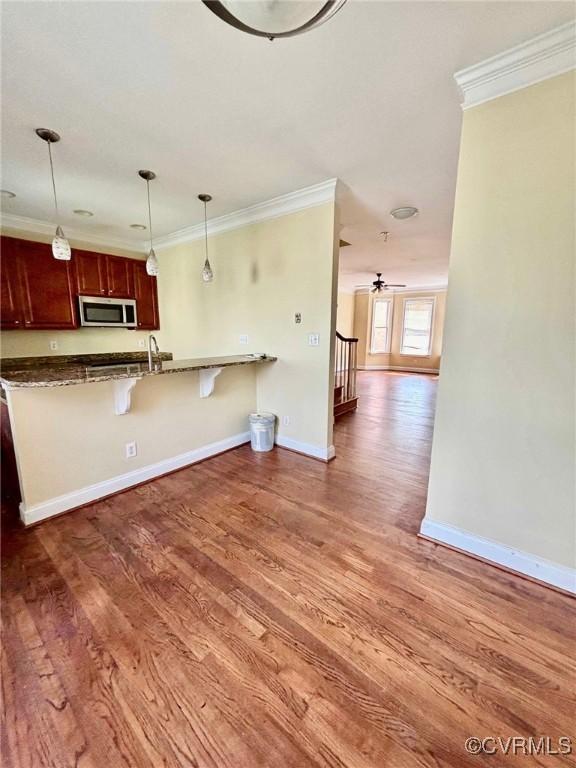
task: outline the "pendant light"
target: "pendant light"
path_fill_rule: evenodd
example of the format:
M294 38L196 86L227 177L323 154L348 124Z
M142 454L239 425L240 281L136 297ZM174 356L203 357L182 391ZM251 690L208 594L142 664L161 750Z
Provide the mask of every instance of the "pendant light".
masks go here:
M47 142L54 199L56 222L57 225L55 235L52 242L52 253L54 258L60 260L71 260L71 248L59 223L59 215L52 157L50 144L60 142L60 136L56 132L49 129L38 128L36 133L46 144Z
M212 197L208 194L198 194L198 199L204 203L205 234L205 261L202 273L202 278L204 282L212 282L214 277L208 256L208 240L207 217L207 203L211 201Z
M146 271L149 276L157 276L159 273L159 265L153 246L153 238L151 214L150 193L149 182L156 178L156 174L149 170L139 170L138 175L147 182L147 197L149 222L150 242L150 248L146 263Z
M309 0L305 3L298 3L291 0L258 0L248 3L238 0L201 0L209 9L224 22L245 33L270 39L292 37L314 29L332 17L344 4L347 0Z

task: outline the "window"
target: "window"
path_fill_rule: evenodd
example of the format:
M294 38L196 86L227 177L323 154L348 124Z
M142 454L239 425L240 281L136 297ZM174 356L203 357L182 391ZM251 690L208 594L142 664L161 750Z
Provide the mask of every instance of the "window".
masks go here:
M430 352L434 309L434 298L423 298L421 299L405 299L404 304L403 325L401 349L401 354L413 356L428 356Z
M390 350L390 339L391 299L376 298L373 302L371 345L370 350L371 354L387 354Z

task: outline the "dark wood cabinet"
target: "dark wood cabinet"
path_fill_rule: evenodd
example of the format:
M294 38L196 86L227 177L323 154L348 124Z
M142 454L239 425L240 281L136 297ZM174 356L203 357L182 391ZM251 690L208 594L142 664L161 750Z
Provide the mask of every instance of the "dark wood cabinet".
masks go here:
M160 327L159 319L157 289L157 278L148 275L146 271L145 261L132 261L133 269L133 278L137 308L137 327L141 330L154 330Z
M82 295L95 296L99 295L118 298L134 298L134 291L132 275L132 259L86 251L73 250L73 259L75 266L77 294Z
M17 245L18 241L11 238L2 238L0 289L1 328L5 330L12 329L17 329L24 325L24 318L18 266L18 250Z
M107 279L105 255L88 251L78 251L74 250L73 255L74 271L75 269L77 294L92 296L107 295Z
M159 328L159 316L156 278L147 275L144 261L81 250L73 249L71 261L60 261L53 258L50 244L40 243L8 237L1 237L0 308L1 328L5 330L31 329L71 329L79 327L77 295L137 299L138 329L151 330Z
M119 298L134 298L133 271L133 263L130 259L107 255L106 260L107 288L109 296Z
M72 329L77 327L77 319L76 315L70 262L53 259L50 245L11 238L2 238L2 299L8 298L7 305L2 304L2 328L49 329Z

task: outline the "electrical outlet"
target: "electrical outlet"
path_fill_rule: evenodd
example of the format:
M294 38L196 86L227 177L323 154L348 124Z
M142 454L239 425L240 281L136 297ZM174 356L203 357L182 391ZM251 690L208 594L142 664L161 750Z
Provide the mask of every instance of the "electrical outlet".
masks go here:
M145 340L143 339L139 339L137 343L138 347L141 348L145 348L146 344Z
M248 343L248 335L247 335L244 334L239 336L239 340L240 344L245 345L249 344Z
M288 415L284 415L282 418L282 422L283 426L288 426L290 423L290 418Z
M308 342L309 346L319 346L320 342L319 338L319 334L313 333L308 335Z
M300 312L296 312L295 315L295 322L296 324L300 324L302 321L302 316Z
M133 441L125 444L125 458L131 458L136 457L137 453L137 445L135 441Z
M55 340L51 340L49 343L49 347L51 351L55 351L58 350L58 342Z

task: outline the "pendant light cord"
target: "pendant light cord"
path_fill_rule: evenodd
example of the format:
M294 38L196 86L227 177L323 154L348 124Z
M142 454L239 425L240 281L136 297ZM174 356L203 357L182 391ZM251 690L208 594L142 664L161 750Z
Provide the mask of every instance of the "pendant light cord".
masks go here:
M150 240L150 244L151 250L153 247L153 239L152 226L151 211L150 194L149 183L149 179L147 179L147 198L148 204L149 222Z
M209 264L208 253L208 244L207 221L207 203L208 202L204 201L205 224L205 264Z
M58 206L56 189L54 173L53 162L51 151L51 143L49 140L47 143L48 146L51 175L52 184L55 207L56 219L58 225L59 223L59 211Z

